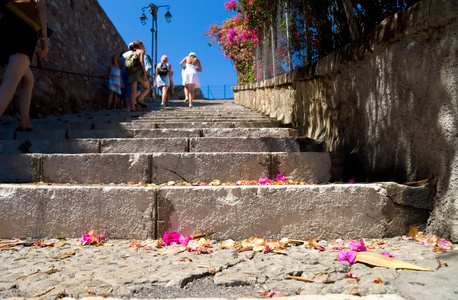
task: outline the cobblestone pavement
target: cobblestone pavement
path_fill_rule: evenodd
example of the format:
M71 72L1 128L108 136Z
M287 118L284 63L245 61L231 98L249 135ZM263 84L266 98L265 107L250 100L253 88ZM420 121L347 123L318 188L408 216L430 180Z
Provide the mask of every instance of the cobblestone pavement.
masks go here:
M339 262L335 251L320 251L293 245L283 250L284 254L247 251L239 252L234 248L220 249L220 243L212 242L213 253L199 255L195 252L187 252L180 246L169 246L156 250L147 250L129 247L132 241L124 240L110 240L102 246L77 246L77 239L68 239L57 247L34 247L29 244L0 248L0 299L38 297L42 299L73 298L79 299L91 296L105 296L115 298L162 299L169 298L264 298L278 295L298 299L458 299L458 251L433 252L431 248L398 238L385 239L388 244L399 248L374 249L373 252L390 252L398 259L424 267L432 267L427 271L401 270L373 267L360 263ZM308 279L317 279L324 282L305 282L284 277L296 276ZM358 279L346 278L348 273L354 274ZM327 241L320 241L320 245L327 247Z

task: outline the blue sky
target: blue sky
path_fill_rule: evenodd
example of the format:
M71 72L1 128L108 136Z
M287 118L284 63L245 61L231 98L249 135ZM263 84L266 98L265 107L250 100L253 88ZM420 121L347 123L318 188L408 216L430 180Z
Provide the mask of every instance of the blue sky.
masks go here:
M169 0L152 2L157 6L164 5L170 5L170 12L172 16L172 21L167 23L164 16L167 11L166 7L159 8L158 15L158 62L164 53L169 57L169 62L174 70L174 81L177 85L181 85L181 72L180 61L192 51L196 53L202 64L203 72L199 74L202 86L220 86L224 85L233 86L237 84L235 71L232 62L224 57L216 44L211 49L206 42L210 38L202 35L208 29L210 24L220 23L235 14L225 10L224 4L228 0ZM141 24L140 19L142 8L148 6L151 1L133 0L98 0L103 9L127 44L135 40L143 41L147 49L147 53L151 56L152 33L151 35L152 17L147 9L144 11L148 19L146 26Z

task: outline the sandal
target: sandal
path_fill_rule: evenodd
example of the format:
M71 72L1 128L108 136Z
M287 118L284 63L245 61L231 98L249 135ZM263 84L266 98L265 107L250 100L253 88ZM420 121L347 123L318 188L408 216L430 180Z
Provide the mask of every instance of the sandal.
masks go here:
M18 126L16 129L17 132L30 132L34 131L34 128L32 127L28 127Z
M147 108L148 106L144 103L137 101L137 105L138 105L143 108Z

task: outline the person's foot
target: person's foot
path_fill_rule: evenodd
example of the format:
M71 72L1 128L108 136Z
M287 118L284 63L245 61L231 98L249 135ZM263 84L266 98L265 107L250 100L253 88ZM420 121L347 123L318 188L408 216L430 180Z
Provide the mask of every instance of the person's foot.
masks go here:
M140 107L145 108L147 108L147 105L145 103L138 101L137 102L137 103Z
M189 104L189 108L193 108L193 105L191 104Z
M187 98L185 98L184 103L188 103L189 99Z
M163 103L161 103L160 109L163 110L165 109L165 104Z

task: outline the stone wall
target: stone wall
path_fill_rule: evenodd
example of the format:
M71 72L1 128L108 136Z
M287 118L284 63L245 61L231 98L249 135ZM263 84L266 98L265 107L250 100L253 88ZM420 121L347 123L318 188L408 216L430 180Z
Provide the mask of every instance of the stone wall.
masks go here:
M48 71L32 68L36 80L30 114L34 117L44 115L66 113L106 107L107 89L107 81L95 77L106 73L111 61L111 55L117 55L128 47L125 43L112 23L96 0L46 0L48 23L54 32L49 42L50 48L49 55L41 62L42 68L57 70L66 72ZM6 113L13 114L17 112L14 101ZM35 57L32 66L40 64ZM83 74L88 76L67 74L67 72ZM3 68L0 68L0 80L3 75Z
M312 65L257 84L234 87L236 102L257 110L299 129L301 134L324 142L329 150L356 154L357 159L353 166L360 162L361 171L353 175L360 181L390 180L401 182L418 180L431 177L431 185L436 188L435 204L427 229L458 242L458 113L458 52L457 37L458 29L456 0L423 0L410 8L383 21L365 38L352 43Z

